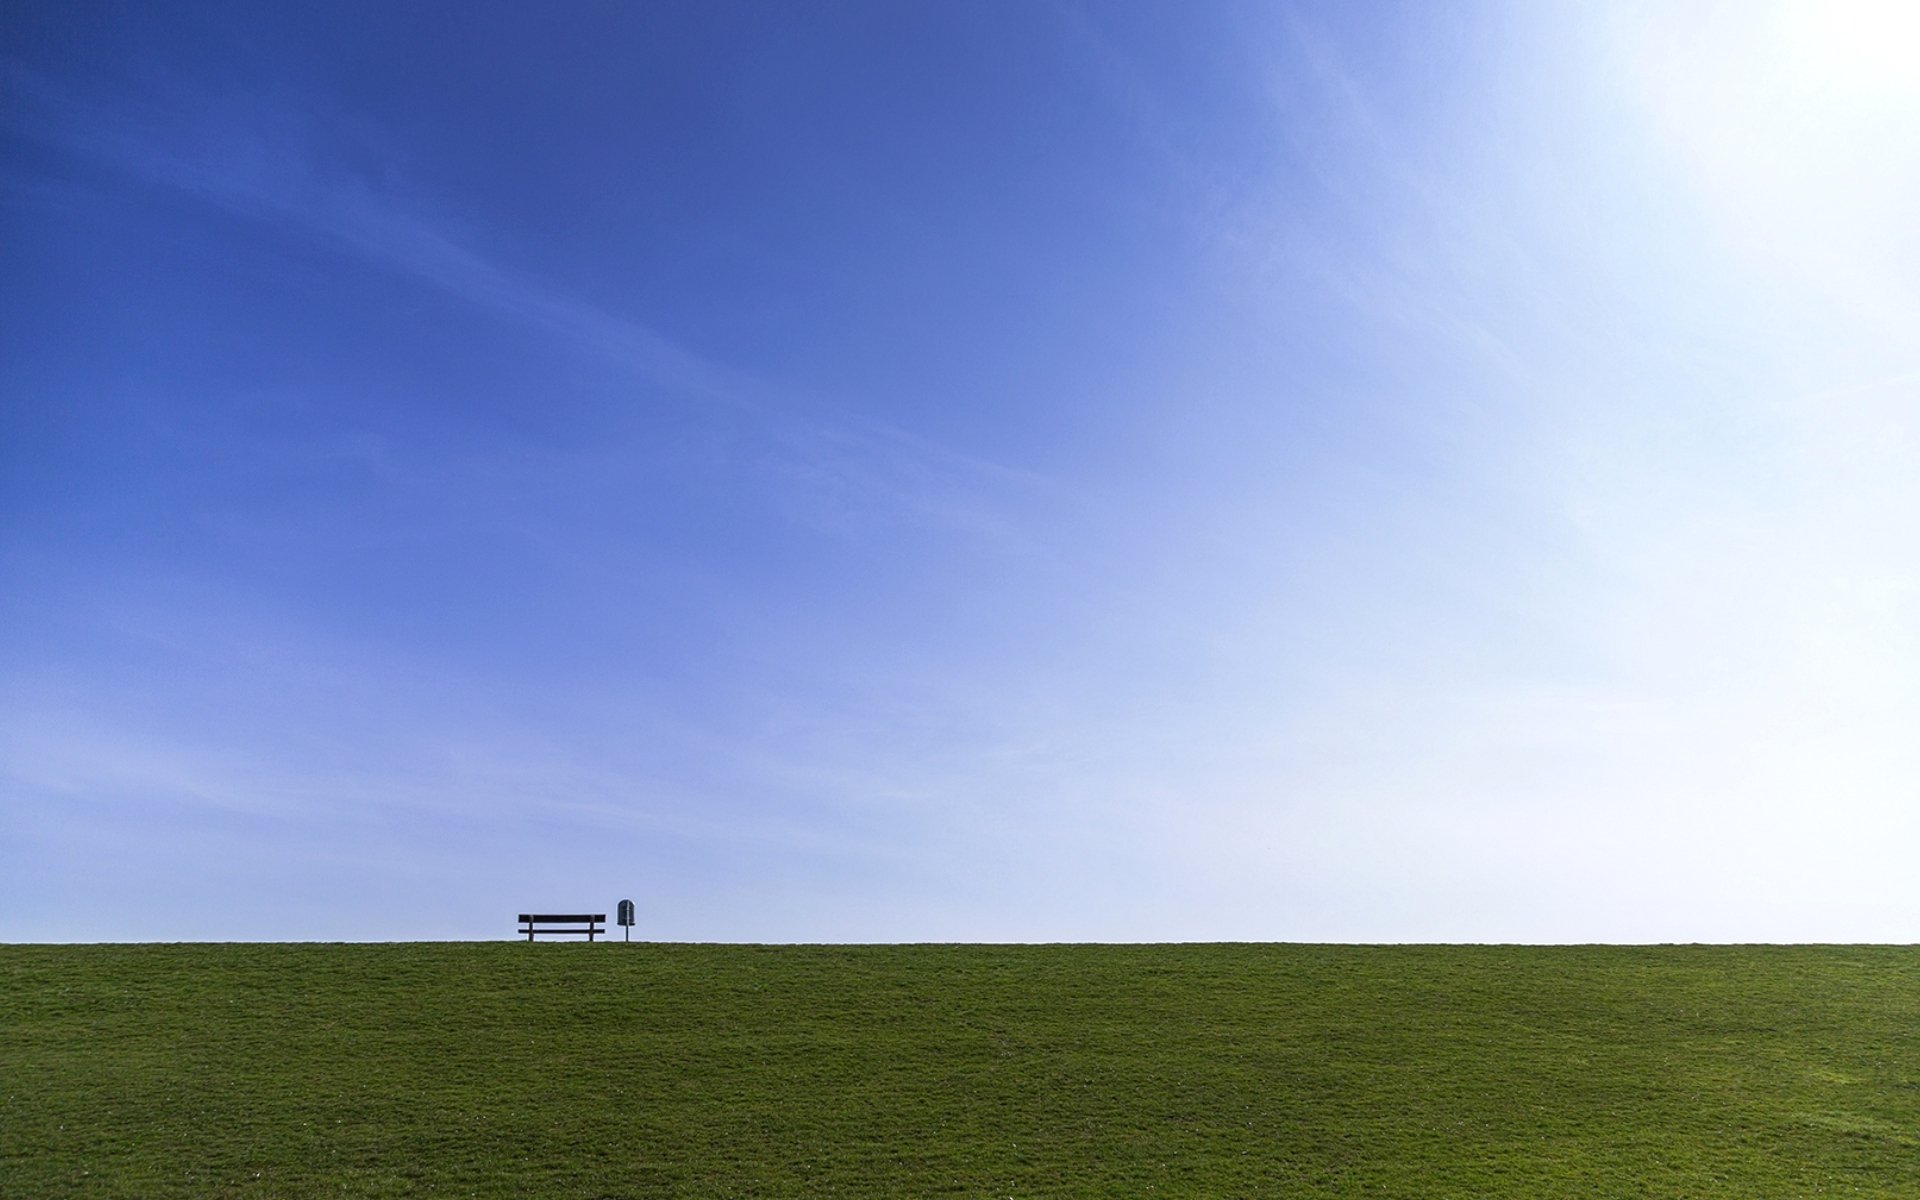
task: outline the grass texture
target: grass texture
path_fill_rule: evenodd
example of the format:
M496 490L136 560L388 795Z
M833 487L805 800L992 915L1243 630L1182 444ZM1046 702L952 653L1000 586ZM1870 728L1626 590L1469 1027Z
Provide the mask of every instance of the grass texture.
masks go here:
M0 1197L768 1196L1653 1197L1920 1197L1920 947L1375 947L1287 945L777 947L502 943L497 944L0 946Z

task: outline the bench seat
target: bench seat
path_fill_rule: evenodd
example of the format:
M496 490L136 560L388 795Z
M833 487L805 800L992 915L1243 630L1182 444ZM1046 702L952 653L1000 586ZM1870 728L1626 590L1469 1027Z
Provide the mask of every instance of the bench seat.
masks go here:
M533 941L536 934L584 935L591 941L604 932L605 914L566 914L522 913L518 918L521 924L520 933L524 934L529 942Z

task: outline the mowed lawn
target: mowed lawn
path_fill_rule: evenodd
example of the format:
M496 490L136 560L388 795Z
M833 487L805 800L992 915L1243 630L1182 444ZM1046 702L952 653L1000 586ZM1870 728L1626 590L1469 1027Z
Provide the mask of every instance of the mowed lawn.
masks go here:
M7 1197L810 1196L1920 1197L1920 948L1876 947L1369 947L1292 945L775 947L505 943L500 944L0 946L0 1194Z

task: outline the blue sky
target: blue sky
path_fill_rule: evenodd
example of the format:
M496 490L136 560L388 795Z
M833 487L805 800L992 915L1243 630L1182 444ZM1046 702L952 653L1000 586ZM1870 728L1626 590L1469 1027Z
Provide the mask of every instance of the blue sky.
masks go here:
M15 940L503 937L518 910L639 907L643 936L703 940L1901 940L1920 929L1920 225L1920 21L1897 4L1850 5L596 4L9 4L0 41L0 909Z

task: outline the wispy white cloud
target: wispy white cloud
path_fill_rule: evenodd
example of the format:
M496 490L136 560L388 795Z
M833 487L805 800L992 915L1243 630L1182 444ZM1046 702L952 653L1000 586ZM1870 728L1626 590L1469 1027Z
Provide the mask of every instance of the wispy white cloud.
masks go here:
M826 532L858 532L886 520L1002 539L1015 536L1004 507L1055 489L1048 479L947 447L907 430L699 354L642 321L587 302L546 281L510 268L478 247L483 235L468 222L327 159L304 124L255 104L240 119L225 109L216 121L182 100L156 97L138 106L125 97L84 95L14 64L3 76L11 98L5 120L17 132L73 156L250 220L311 237L504 319L546 332L629 373L636 384L682 402L714 406L736 415L748 441L735 456L786 481L792 515Z

